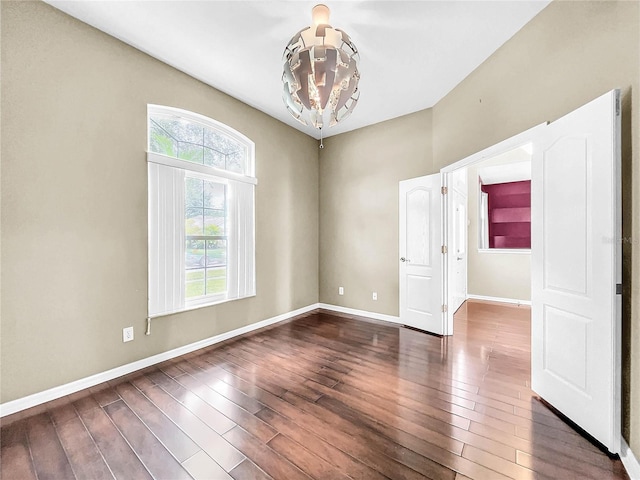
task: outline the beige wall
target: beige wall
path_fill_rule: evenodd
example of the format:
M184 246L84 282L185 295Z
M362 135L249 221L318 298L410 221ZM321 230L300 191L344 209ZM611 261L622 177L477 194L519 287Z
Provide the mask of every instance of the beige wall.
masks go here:
M478 169L491 166L505 165L516 162L531 161L531 156L519 148L474 164L467 168L468 200L468 250L467 262L468 268L467 291L469 295L475 295L502 298L506 299L530 301L531 293L531 269L530 254L479 251L479 235L478 231L480 191L478 177Z
M623 348L624 433L636 455L640 455L640 281L632 281L640 271L640 198L640 148L638 141L640 102L640 10L638 1L576 2L554 1L435 106L432 112L433 137L425 128L421 115L429 115L427 111L327 139L326 148L320 159L321 204L321 278L320 301L389 314L398 313L396 190L391 184L402 178L428 174L545 121L556 119L615 87L621 88L622 94L624 245L623 273L624 279ZM367 207L368 203L379 204L381 197L385 199L385 211L389 212L389 233L379 232L379 223ZM370 301L368 289L386 283L385 296L377 303ZM349 296L346 284L344 297L337 297L337 285L347 282L358 291ZM410 158L395 156L396 148L410 153ZM418 146L428 138L433 138L433 144ZM368 181L372 177L389 180L375 183ZM378 258L378 266L368 264L371 258ZM356 179L345 172L359 173L362 178ZM362 282L364 286L358 288L354 282Z
M9 401L314 303L318 302L318 143L307 136L40 2L2 2L2 75L1 79L2 135L2 249L1 402ZM147 244L146 103L170 105L207 115L236 129L255 141L258 184L256 192L257 297L153 320L151 337L143 335L147 310ZM122 344L122 327L133 325L136 340Z
M320 151L320 299L325 303L398 316L398 181L426 174L432 171L432 126L431 109L419 112L326 139L324 149ZM338 286L344 287L344 296L338 296ZM371 300L373 291L378 292L378 301Z

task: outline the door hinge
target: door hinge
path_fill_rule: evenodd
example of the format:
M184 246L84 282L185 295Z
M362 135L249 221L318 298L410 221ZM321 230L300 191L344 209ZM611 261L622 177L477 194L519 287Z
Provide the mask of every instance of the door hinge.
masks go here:
M442 307L442 312L445 313L448 311L448 306L445 304L443 304Z
M620 103L620 99L619 95L616 99L615 105L616 109L616 116L620 116L620 110L621 108Z
M447 254L448 252L447 246L442 245L441 250L442 254Z
M622 295L623 291L622 292L623 285L621 284L616 284L616 295Z
M442 188L441 186L441 191L442 195L444 195L448 194L448 187L444 186Z

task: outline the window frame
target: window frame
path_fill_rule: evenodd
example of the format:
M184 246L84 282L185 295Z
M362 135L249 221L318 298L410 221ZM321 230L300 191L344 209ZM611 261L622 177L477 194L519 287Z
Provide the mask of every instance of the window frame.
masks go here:
M206 174L212 174L227 178L234 179L257 184L257 180L255 174L255 143L247 137L233 128L213 119L197 113L173 107L151 104L147 104L147 154L163 157L166 162L167 158L181 163L170 165L179 168L185 162L200 168L194 168L194 170ZM222 135L230 137L247 148L246 162L244 166L242 174L237 173L211 166L204 165L157 153L151 151L150 144L149 125L149 121L153 114L162 115L171 115L181 119L187 120L213 130Z
M186 283L186 234L183 217L181 233L177 231L174 244L179 246L172 252L180 259L181 270L178 274L180 278L172 277L172 282L182 287L180 307L161 311L152 311L151 302L153 281L156 288L163 282L160 278L152 280L152 242L157 241L151 227L151 198L148 207L149 218L148 249L149 254L148 287L149 298L148 307L148 318L153 318L214 305L244 298L248 298L256 295L255 255L255 186L257 182L255 175L255 144L247 137L234 129L206 116L173 107L149 104L147 110L147 164L168 167L181 171L184 178L190 177L227 185L227 198L237 194L237 198L225 200L225 215L239 220L240 202L239 198L245 195L245 208L247 190L250 186L250 211L243 213L242 221L251 223L248 238L245 225L236 225L230 229L224 228L227 239L226 280L226 292L200 296L189 299L185 299ZM178 119L197 124L218 134L232 139L246 150L242 166L243 174L162 154L151 151L151 120L155 115L174 116ZM235 296L229 296L231 279L239 284L250 281L249 293ZM148 177L148 188L151 193L151 176ZM246 286L233 289L246 291ZM245 258L248 250L252 258ZM233 268L228 268L233 260ZM207 269L205 265L205 283ZM243 183L248 187L240 187ZM164 278L164 283L170 281ZM233 220L227 219L227 223Z

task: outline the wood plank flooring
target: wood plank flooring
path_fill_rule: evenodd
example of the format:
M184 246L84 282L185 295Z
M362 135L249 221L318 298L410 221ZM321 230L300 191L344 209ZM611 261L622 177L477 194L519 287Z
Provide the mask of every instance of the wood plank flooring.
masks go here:
M39 479L284 479L436 479L628 479L620 461L609 458L544 407L529 388L530 369L529 308L468 301L456 314L454 337L440 338L394 325L320 311L241 338L228 341L4 419L1 431L1 479Z

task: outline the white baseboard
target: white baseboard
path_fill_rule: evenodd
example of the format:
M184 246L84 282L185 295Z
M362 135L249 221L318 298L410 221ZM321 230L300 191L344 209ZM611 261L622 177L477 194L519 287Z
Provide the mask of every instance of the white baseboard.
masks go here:
M490 301L496 302L513 304L522 305L531 305L531 301L527 300L521 300L508 298L487 296L470 294L467 294L467 299L472 299Z
M621 438L621 447L620 458L631 480L640 480L640 462L626 442L624 438Z
M136 371L226 340L264 327L272 325L320 308L317 303L264 320L227 332L133 362L125 365L59 386L2 404L0 404L0 418L62 397Z
M320 308L346 314L371 318L395 323L400 323L399 317L385 314L360 310L339 306L328 304L320 303L318 308Z

